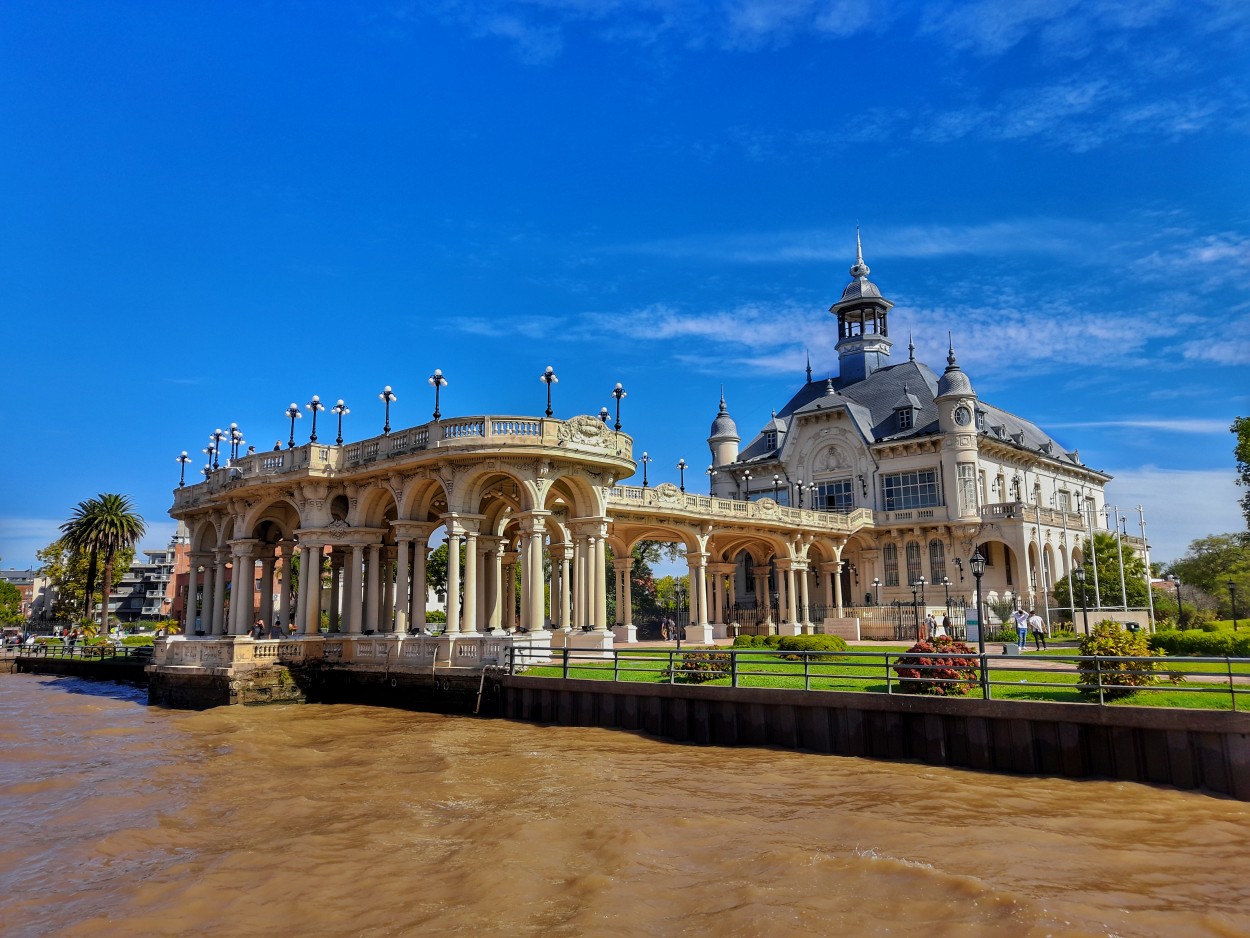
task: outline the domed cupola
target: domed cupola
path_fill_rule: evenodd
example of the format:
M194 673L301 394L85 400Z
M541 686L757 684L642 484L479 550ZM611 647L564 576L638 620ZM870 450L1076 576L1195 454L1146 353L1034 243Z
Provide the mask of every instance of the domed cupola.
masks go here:
M936 400L954 396L975 397L975 392L967 376L958 365L953 348L953 342L948 333L949 349L947 360L947 367L938 382Z
M868 280L870 269L863 259L861 238L857 227L857 257L849 272L854 279L845 287L841 299L829 308L838 320L838 343L840 382L842 387L863 380L875 371L887 364L892 344L888 337L887 314L894 304L883 297L877 286Z
M735 422L728 412L722 389L718 413L712 424L708 441L714 465L719 466L735 462L738 457L738 446L741 441Z

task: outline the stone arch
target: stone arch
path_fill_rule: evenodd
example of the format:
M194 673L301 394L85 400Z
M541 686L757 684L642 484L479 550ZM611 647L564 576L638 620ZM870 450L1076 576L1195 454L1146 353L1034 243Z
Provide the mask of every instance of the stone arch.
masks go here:
M354 526L375 528L389 526L389 521L398 517L399 502L392 488L383 480L375 480L372 484L362 487L356 494L356 507L352 517L346 519Z
M402 490L398 503L398 518L402 520L426 522L437 522L448 509L448 499L446 489L440 479L423 474L407 480Z
M276 525L282 529L282 539L290 539L302 524L300 513L297 505L289 498L283 496L263 502L251 507L244 516L243 529L246 537L257 537L256 531L264 524L269 523Z

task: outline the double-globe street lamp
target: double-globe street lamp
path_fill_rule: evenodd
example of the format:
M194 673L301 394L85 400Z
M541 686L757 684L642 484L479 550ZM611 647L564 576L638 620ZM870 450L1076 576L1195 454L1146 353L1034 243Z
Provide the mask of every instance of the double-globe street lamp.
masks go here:
M649 484L648 475L648 466L653 460L645 450L639 460L643 467L643 471L644 475L643 480L643 487L647 488Z
M551 385L559 382L552 366L548 365L544 371L540 376L540 381L546 384L546 390L547 404L545 414L546 418L551 418L553 414Z
M337 417L337 423L338 429L336 441L336 446L341 446L343 441L342 430L342 417L350 413L350 409L346 407L343 399L339 399L336 404L331 410Z
M290 435L288 443L288 448L293 450L294 444L294 431L296 419L302 418L302 413L299 407L296 403L292 402L289 406L285 414L290 420Z
M385 414L383 434L389 436L390 430L390 422L389 418L390 406L393 402L397 401L397 397L393 392L391 386L385 386L382 392L379 393L379 399L384 402L385 410Z
M180 456L176 457L176 462L180 463L180 478L179 487L185 487L185 477L186 465L192 461L187 452L182 450Z
M433 419L437 421L441 418L440 407L440 395L441 387L448 385L448 381L440 369L436 368L432 375L427 379L428 383L435 388L435 407L433 413Z
M318 438L316 430L318 413L325 410L325 408L318 395L313 395L310 401L304 406L312 413L312 421L310 439L310 443L316 443Z
M618 382L612 392L612 395L615 399L615 419L614 428L618 433L621 429L621 418L620 411L622 399L628 395L622 384Z
M680 490L683 494L685 492L684 481L684 473L688 466L683 457L677 464L676 468L679 468L680 478Z
M880 577L874 577L872 582L874 593L874 605L878 606L880 605L879 594L881 583Z

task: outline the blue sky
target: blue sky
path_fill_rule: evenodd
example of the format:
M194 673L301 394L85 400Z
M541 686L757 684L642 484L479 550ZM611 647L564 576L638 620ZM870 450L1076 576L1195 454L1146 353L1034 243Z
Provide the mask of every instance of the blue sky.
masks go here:
M434 367L448 374L444 414L540 413L545 365L557 369L556 415L598 412L616 381L625 383L624 426L655 458L653 481L674 478L679 457L702 473L720 386L745 437L801 383L807 353L818 376L836 369L834 322L826 311L847 281L858 222L873 279L894 302L891 335L914 334L919 358L941 365L948 330L981 398L1036 421L1093 467L1116 475L1108 501L1144 508L1156 560L1178 556L1193 537L1240 528L1229 423L1250 410L1250 183L1250 7L1241 1L1112 3L1093 0L946 3L519 0L364 3L173 4L12 0L0 7L0 304L9 342L4 371L7 452L0 479L0 559L25 567L78 501L105 490L131 494L153 531L144 546L163 546L181 449L198 456L212 430L235 421L261 450L286 437L288 403L345 398L349 439L381 432L381 387L395 387L394 426L429 420Z

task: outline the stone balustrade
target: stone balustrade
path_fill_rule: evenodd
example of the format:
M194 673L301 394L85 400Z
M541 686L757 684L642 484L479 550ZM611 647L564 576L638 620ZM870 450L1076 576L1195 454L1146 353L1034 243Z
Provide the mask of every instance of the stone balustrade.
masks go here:
M609 510L614 514L636 509L658 514L668 514L696 519L715 517L777 523L839 534L848 534L873 524L873 511L861 508L845 513L783 506L768 498L751 501L727 499L681 491L669 482L653 487L617 485L609 491Z

